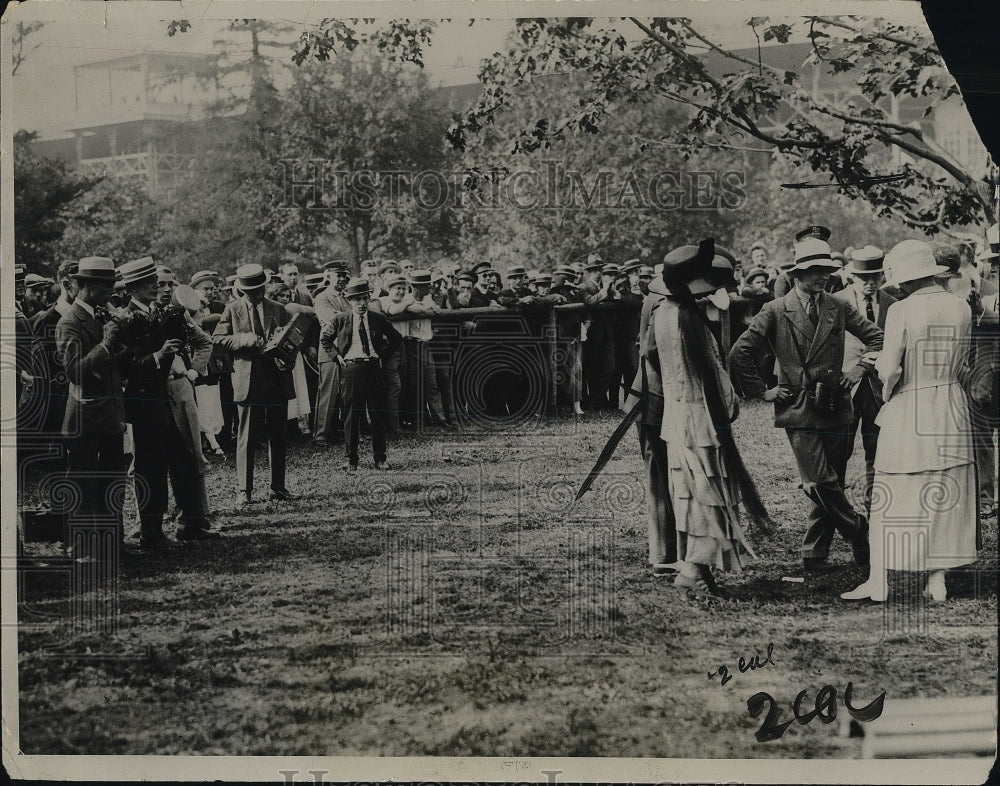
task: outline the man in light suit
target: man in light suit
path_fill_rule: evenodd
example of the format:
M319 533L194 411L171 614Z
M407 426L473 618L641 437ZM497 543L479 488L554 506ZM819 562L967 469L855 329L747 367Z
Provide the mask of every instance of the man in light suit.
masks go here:
M252 503L254 454L259 433L264 430L268 443L271 480L269 498L273 500L288 500L294 498L285 485L287 438L286 423L288 400L295 397L290 367L276 359L261 353L271 335L289 320L289 314L281 305L264 297L266 273L260 264L246 264L237 269L237 282L241 295L227 305L213 335L213 340L232 352L234 357L234 400L239 406L236 464L238 489L237 504L242 507Z
M846 331L854 334L864 345L864 352L876 352L882 348L883 332L848 303L824 293L830 275L841 267L833 261L828 243L813 237L804 237L795 247L796 264L789 270L795 287L785 296L765 304L746 331L739 337L730 354L731 368L746 394L775 402L775 426L785 429L797 462L803 489L812 504L802 549L804 569L821 573L834 569L826 562L835 532L839 531L851 544L856 564L868 565L867 518L855 510L846 496L843 471L846 466L844 433L853 419L850 391L866 372L859 364L843 373ZM774 348L778 384L769 390L760 377L754 358L767 344ZM822 411L814 407L809 394L817 390L817 381L833 388L834 411Z
M338 440L343 427L339 414L339 403L341 396L341 367L320 344L318 348L318 381L316 410L314 426L314 443L328 445ZM314 305L320 332L333 318L336 314L351 311L351 305L342 294L349 279L347 264L340 260L335 260L324 266L329 282L328 286L315 296Z
M126 427L126 416L117 356L119 351L117 323L110 321L98 322L98 311L105 307L114 289L115 275L113 260L102 257L87 257L80 260L77 271L72 274L79 288L72 304L56 325L56 357L60 359L68 381L68 395L62 427L67 449L66 471L68 479L76 483L80 498L78 515L69 519L69 535L65 543L75 556L96 556L95 551L104 551L93 541L101 538L104 528L112 528L117 544L123 540L123 527L120 513L109 508L112 485L125 479L123 439Z
M843 371L846 375L861 363L865 370L859 383L852 389L853 419L844 436L847 441L843 455L845 465L853 452L856 435L860 425L866 465L864 500L866 512L870 513L872 488L874 480L874 465L879 429L875 421L883 403L882 384L874 370L874 359L865 357L865 344L849 333L845 339L845 349ZM897 300L880 288L885 281L883 267L884 251L872 245L851 251L850 262L846 270L853 278L853 284L833 295L852 305L866 319L884 330L886 311Z
M358 449L360 425L366 411L370 416L375 469L387 469L386 442L386 392L380 363L400 346L403 338L384 315L367 310L372 291L364 278L354 278L348 284L344 293L351 306L351 311L335 315L322 331L320 341L327 354L339 364L343 375L343 394L346 410L345 439L347 459L346 470L356 471L359 461Z

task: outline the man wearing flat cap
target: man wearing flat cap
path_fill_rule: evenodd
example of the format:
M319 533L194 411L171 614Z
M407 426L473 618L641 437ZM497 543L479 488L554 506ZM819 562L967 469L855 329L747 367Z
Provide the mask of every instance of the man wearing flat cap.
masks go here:
M866 471L864 502L866 511L870 514L871 498L874 476L874 464L879 432L876 420L883 403L881 382L874 370L874 358L865 358L865 347L857 337L849 333L845 337L843 373L847 374L860 364L864 369L862 377L852 390L853 418L844 436L847 441L844 458L846 462L853 452L857 432L860 426L865 459ZM849 303L870 322L884 330L887 310L897 300L881 288L885 281L884 270L884 251L872 245L867 245L862 248L852 249L850 262L845 269L853 278L852 284L834 296Z
M851 545L856 564L868 565L867 518L855 510L845 492L846 442L843 435L854 417L850 391L865 375L865 368L858 364L844 373L845 334L849 332L861 341L864 353L876 353L882 348L883 332L845 300L835 298L824 291L830 275L840 267L832 259L829 245L818 237L806 236L795 245L795 263L790 272L795 288L784 296L765 304L733 346L730 357L732 371L746 395L774 402L775 426L785 430L798 466L803 489L812 504L802 547L804 569L820 573L834 569L827 561L835 532L840 532ZM769 389L761 379L754 359L768 345L774 348L778 385Z
M228 305L213 335L213 340L230 350L234 357L234 398L239 407L239 419L236 456L238 493L236 502L241 508L252 503L254 456L258 435L262 432L266 435L269 451L270 477L270 500L285 501L294 497L285 486L286 469L287 431L286 422L288 401L295 397L291 368L262 352L268 340L275 331L287 323L291 316L281 305L265 297L266 276L261 264L247 264L237 268L237 283L242 295Z
M75 483L80 495L78 513L68 519L69 532L65 542L74 556L96 556L92 538L107 526L114 530L116 543L121 543L124 536L121 513L112 508L113 487L125 480L124 443L126 416L118 358L121 349L118 337L119 327L115 321L103 319L101 313L114 290L115 274L113 260L103 257L84 257L72 275L78 287L73 303L56 325L56 346L68 383L68 394L62 428L67 448L66 477Z

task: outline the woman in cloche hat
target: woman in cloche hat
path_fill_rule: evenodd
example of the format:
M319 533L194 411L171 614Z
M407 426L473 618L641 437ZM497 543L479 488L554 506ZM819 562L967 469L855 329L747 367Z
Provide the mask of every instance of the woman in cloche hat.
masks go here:
M970 305L945 290L935 279L949 269L937 263L931 246L919 240L907 240L895 246L884 258L891 282L906 292L907 298L891 305L886 314L884 346L874 367L884 384L884 403L877 420L880 430L875 463L875 485L883 490L884 505L872 505L869 538L871 552L870 575L862 585L841 595L842 599L886 601L888 593L887 570L930 571L924 595L934 601L946 600L945 570L972 563L977 559L978 523L976 472L966 394L957 377L966 360L971 327Z

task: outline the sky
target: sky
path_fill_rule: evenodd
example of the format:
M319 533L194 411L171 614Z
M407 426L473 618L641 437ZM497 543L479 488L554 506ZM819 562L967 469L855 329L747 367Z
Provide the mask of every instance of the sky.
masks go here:
M205 7L205 18L197 17L198 5L185 4L184 15L193 22L190 31L169 38L166 33L168 19L182 16L179 12L169 16L160 11L161 3L127 4L128 8L96 3L100 10L83 3L44 3L31 6L57 7L56 21L47 21L42 29L30 37L25 60L10 83L10 106L14 127L39 131L43 138L66 136L66 130L77 124L73 70L74 66L146 51L161 52L213 53L219 49L214 42L226 29L226 20L206 17L211 5ZM481 58L503 47L505 37L513 28L512 20L504 17L517 5L509 3L486 5L479 3L475 7L480 14L502 7L504 14L478 19L470 29L467 18L441 23L425 56L425 69L433 85L449 85L474 83ZM791 9L801 14L809 10L803 2L724 2L675 0L667 6L695 19L699 27L726 46L743 48L756 45L756 39L745 21L761 11L770 14L772 21L786 21L779 12ZM298 29L305 29L301 21L313 24L330 14L329 5L293 3L270 7L269 13L296 23ZM884 3L878 0L863 7L886 7L910 21L922 24L918 3ZM820 7L824 13L831 11L830 3ZM405 7L416 18L413 6ZM847 11L850 3L838 3ZM425 7L423 16L432 16ZM524 8L539 8L535 3Z

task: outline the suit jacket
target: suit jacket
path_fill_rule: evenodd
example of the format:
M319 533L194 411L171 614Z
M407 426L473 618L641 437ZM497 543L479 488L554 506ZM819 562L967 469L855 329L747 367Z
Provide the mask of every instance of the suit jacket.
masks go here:
M152 429L165 427L171 418L168 395L168 381L172 359L167 357L161 358L158 365L155 355L161 348L166 340L161 316L157 310L148 316L131 301L126 308L135 316L133 322L122 329L121 339L126 348L119 357L120 370L125 379L125 396L127 420L134 425L138 424Z
M250 405L278 404L295 397L291 370L279 371L272 358L262 356L256 344L257 336L254 331L248 309L249 301L242 296L227 304L212 337L214 342L221 345L233 354L234 364L233 390L235 403ZM289 321L291 315L278 303L267 298L263 300L263 328L268 335Z
M350 348L353 337L354 317L353 311L336 314L333 318L323 329L320 339L321 344L332 359L346 355ZM387 318L369 310L367 314L372 346L382 361L398 348L402 340L402 335L395 329Z
M124 432L126 419L122 390L122 382L116 359L102 343L103 329L79 304L74 303L69 312L58 321L56 328L56 343L63 367L69 382L69 394L61 431L64 435L85 437Z
M313 304L319 323L320 332L338 313L351 312L350 302L341 293L336 291L333 287L329 286L317 294ZM319 362L329 362L333 361L320 342L318 353Z
M818 304L818 322L815 328L794 289L783 297L767 303L736 342L730 353L731 367L747 396L760 396L767 390L754 361L755 354L769 345L776 358L775 371L779 385L790 388L795 392L804 388L830 370L841 371L844 366L845 336L848 332L862 340L865 352L882 350L883 331L870 322L845 300L826 294L820 296ZM798 414L793 413L794 395L784 402L775 401L775 418L790 428L811 428L820 426L807 406ZM852 412L848 396L846 406L842 406L839 419L849 424Z
M845 350L843 371L847 372L859 363L866 350L862 341L849 333L845 339ZM884 331L886 315L889 307L896 302L896 298L883 290L879 290L876 295L877 304L876 325ZM859 294L855 288L851 286L837 292L832 296L847 302L858 310L861 315L865 316L863 295ZM882 384L872 368L858 384L868 384L878 404L882 404ZM852 393L858 389L856 385Z

